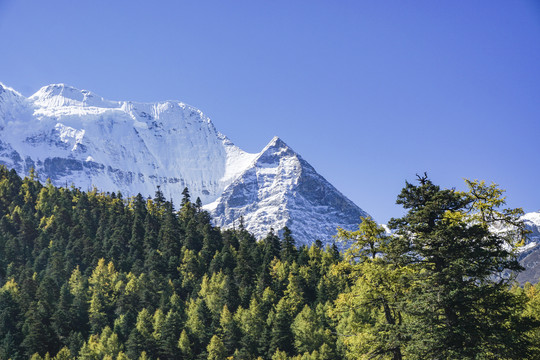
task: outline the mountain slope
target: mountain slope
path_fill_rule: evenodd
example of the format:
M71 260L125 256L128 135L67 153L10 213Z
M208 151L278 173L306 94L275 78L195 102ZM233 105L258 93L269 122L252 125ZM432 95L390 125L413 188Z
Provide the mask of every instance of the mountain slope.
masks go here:
M526 269L517 276L518 282L522 284L526 282L537 283L540 278L540 212L532 212L524 215L520 218L525 222L526 228L529 231L527 244L521 249L519 258L520 262Z
M152 196L159 185L167 198L179 204L182 190L187 186L194 197L199 197L215 218L216 224L226 227L234 226L243 215L247 228L261 238L273 226L277 230L286 225L290 227L299 243L308 243L318 239L329 243L337 227L354 228L359 220L359 215L368 215L340 193L280 139L274 138L261 153L253 154L243 151L215 129L211 121L200 110L180 102L139 103L107 100L87 90L80 90L61 84L46 86L28 98L9 88L0 84L0 162L24 176L34 166L41 181L50 178L54 185L63 186L72 184L85 190L95 186L102 191L121 191L124 196L132 196L140 193L144 196Z

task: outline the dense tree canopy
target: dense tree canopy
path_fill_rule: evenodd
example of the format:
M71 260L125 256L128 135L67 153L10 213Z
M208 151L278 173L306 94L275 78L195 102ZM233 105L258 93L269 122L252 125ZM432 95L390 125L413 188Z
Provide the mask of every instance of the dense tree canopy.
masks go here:
M258 241L244 228L242 218L237 229L222 230L211 225L210 218L197 199L194 204L186 188L178 212L158 188L154 197L148 200L139 195L126 199L119 193L84 192L74 187L60 188L37 182L34 173L23 180L13 171L0 166L0 359L297 359L327 360L348 358L413 359L444 359L539 358L539 286L512 287L512 272L521 270L513 252L519 238L518 211L499 209L505 203L497 187L469 181L469 192L441 189L422 176L419 185L407 184L397 199L409 212L402 218L391 221L396 233L391 236L370 219L363 219L357 232L340 230L338 236L348 240L350 247L343 257L335 246L322 249L320 245L296 247L290 229L271 233ZM502 228L503 222L515 226Z
M278 349L290 357L325 346L332 359L338 359L333 336L323 337L308 346L306 340L295 340L291 325L304 309L311 309L323 315L345 282L331 283L333 291L319 291L330 286L325 275L341 259L335 248L295 247L293 234L286 228L282 240L272 231L260 243L241 225L239 229L222 231L212 226L208 214L200 208L200 199L193 204L187 188L178 212L157 188L155 198L145 199L140 195L127 199L118 193L83 192L76 188L56 188L49 183L42 185L32 176L22 179L13 171L0 166L0 359L36 359L52 357L59 359L222 359L229 356L237 358L271 358ZM300 339L304 327L313 328L314 323L297 320L295 330ZM320 330L329 334L335 331L329 322L319 321Z

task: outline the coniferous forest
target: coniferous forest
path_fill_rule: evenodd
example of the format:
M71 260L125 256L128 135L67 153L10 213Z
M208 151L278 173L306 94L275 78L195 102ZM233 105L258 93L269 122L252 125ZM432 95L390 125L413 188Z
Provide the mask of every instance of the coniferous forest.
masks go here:
M320 243L297 248L293 234L286 228L257 241L239 221L236 229L222 230L212 226L210 216L202 209L200 199L193 200L186 188L181 205L168 202L158 188L152 200L139 195L128 199L117 193L84 192L74 187L60 188L38 182L33 172L23 180L12 170L0 166L0 359L7 359L292 359L540 359L540 285L518 286L512 278L521 268L514 253L525 235L519 221L520 209L505 209L503 193L497 186L468 180L468 191L441 189L424 176L406 185L396 199L408 212L388 225L395 231L391 237L370 218L360 219L358 231L336 230L336 241L346 241L348 250L341 254L336 245L323 248Z

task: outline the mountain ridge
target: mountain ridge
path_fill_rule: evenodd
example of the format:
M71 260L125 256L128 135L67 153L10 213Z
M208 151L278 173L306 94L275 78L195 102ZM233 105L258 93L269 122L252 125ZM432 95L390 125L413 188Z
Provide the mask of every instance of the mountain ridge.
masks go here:
M34 167L42 181L49 177L55 185L73 184L83 189L95 186L104 191L120 191L125 195L132 196L139 193L147 197L153 195L158 185L166 196L179 204L183 187L188 187L192 195L200 198L219 226L232 227L242 216L246 221L246 227L261 239L273 226L277 231L283 226L290 226L299 244L308 244L318 239L330 244L338 226L353 229L366 213L332 186L282 140L276 135L259 154L245 152L217 130L211 120L199 109L178 101L166 101L150 103L108 100L88 90L82 90L63 84L53 84L43 87L27 98L2 83L0 87L0 163L15 169L22 176ZM238 207L239 194L245 195Z

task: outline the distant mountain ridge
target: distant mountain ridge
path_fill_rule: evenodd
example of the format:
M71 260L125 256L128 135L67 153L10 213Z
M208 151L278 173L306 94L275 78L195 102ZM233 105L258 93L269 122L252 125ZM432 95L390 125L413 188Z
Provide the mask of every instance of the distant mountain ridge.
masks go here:
M166 197L179 204L183 187L188 187L192 195L200 198L219 226L231 227L243 217L246 227L260 239L273 227L276 231L288 225L299 244L308 244L318 239L329 244L338 226L354 230L361 217L367 214L330 184L303 159L280 139L276 137L259 153L247 153L236 146L225 136L217 131L211 121L199 110L184 103L173 101L146 103L107 100L87 90L81 90L62 84L47 85L28 98L0 83L0 162L24 176L34 166L41 181L50 178L54 185L63 186L72 184L85 190L95 186L102 191L121 191L126 197L135 195L152 196L159 185Z

